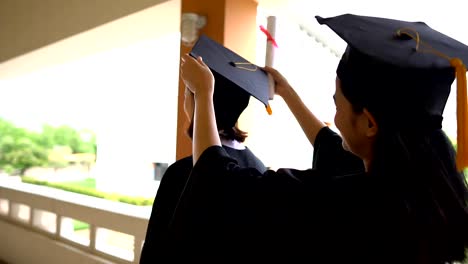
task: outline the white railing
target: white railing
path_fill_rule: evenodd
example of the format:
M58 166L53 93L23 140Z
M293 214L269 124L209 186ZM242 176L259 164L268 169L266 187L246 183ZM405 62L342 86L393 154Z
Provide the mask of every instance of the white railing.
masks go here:
M31 184L26 184L8 177L0 177L0 222L4 222L40 235L54 242L58 242L90 256L99 258L111 263L138 263L139 261L142 244L145 237L148 220L151 210L151 206L137 206L116 202ZM82 231L76 232L74 226L75 220L86 223ZM64 259L62 263L68 263Z

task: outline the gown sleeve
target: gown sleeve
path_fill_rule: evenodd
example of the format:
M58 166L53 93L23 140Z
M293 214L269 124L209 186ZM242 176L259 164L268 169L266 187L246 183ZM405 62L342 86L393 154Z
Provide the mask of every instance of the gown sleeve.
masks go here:
M248 262L269 263L345 263L349 262L366 263L378 262L387 249L394 245L395 238L406 232L398 232L399 215L386 184L377 177L370 177L364 173L340 175L335 175L315 169L304 170L284 169L262 173L253 168L240 168L235 160L229 157L221 147L213 146L204 151L194 166L171 223L171 250L172 261L212 262L221 263L229 262L242 263ZM392 251L393 256L398 256L397 251ZM402 263L396 260L389 263ZM399 248L404 243L397 243Z
M345 150L342 145L342 140L340 136L327 127L323 127L318 133L314 145L313 165L312 168L334 174L347 174L364 172L364 166L362 160L350 152Z
M239 167L234 159L229 157L223 149L217 146L206 149L195 165L183 194L180 200L171 225L172 234L176 251L172 256L178 256L188 251L203 258L217 252L222 256L273 256L277 253L299 250L306 252L303 241L305 234L309 234L313 230L320 230L324 222L329 223L330 217L326 216L326 209L332 200L324 199L332 182L332 178L323 176L315 170L302 171L290 169L283 169L261 173L257 169ZM319 234L315 233L318 242ZM281 241L288 241L282 245Z

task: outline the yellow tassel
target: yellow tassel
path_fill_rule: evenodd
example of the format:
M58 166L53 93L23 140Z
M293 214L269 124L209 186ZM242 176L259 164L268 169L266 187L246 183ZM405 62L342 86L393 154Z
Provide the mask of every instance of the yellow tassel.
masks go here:
M410 37L416 41L416 50L419 52L425 52L432 53L438 56L449 60L452 67L455 68L457 83L457 156L456 160L457 170L462 171L468 167L468 106L467 83L466 73L467 69L460 58L452 58L440 52L421 40L418 32L412 29L403 28L395 32L399 35L403 34ZM419 47L421 46L425 47L422 49ZM410 34L414 32L414 35Z
M458 171L462 171L468 167L468 107L467 84L466 74L467 68L459 58L454 58L450 60L451 66L455 68L457 81L457 157L456 162Z
M270 115L272 115L272 110L269 104L267 104L266 109L267 113Z

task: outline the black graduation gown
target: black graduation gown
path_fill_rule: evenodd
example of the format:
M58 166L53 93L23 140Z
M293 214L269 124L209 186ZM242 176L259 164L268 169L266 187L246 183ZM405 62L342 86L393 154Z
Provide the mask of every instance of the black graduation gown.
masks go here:
M361 159L350 152L344 150L342 146L342 140L340 136L327 127L320 130L316 137L314 144L313 169L320 170L339 175L340 174L360 173L364 172L364 165Z
M179 160L169 166L162 178L156 195L148 225L145 241L140 259L140 263L155 263L167 258L168 248L167 237L168 227L171 220L180 197L186 184L193 166L192 156L189 156ZM238 162L241 167L252 167L263 173L266 169L264 165L248 148L239 150L224 146L224 150L233 158Z
M337 176L333 168L329 172L324 168L305 170L284 169L262 173L254 169L243 169L219 147L209 147L200 157L193 169L170 226L168 254L170 258L165 263L182 261L220 263L232 262L243 263L249 262L266 263L282 261L288 263L415 263L416 243L410 239L411 228L405 219L406 209L404 204L392 190L377 177L370 176L363 173L341 175ZM320 140L320 146L342 146L335 143L342 140L329 130L320 136ZM350 167L344 166L339 168L346 171L357 163ZM334 163L323 162L323 166L329 166ZM339 153L343 148L336 148ZM319 161L315 166L322 166Z

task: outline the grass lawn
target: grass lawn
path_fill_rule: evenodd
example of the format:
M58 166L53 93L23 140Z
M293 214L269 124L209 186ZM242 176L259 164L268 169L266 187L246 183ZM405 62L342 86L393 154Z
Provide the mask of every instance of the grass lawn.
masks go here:
M90 226L87 223L76 220L73 220L74 231L89 229Z
M82 180L74 181L54 182L50 182L43 180L39 180L32 177L24 176L20 179L26 183L40 185L60 189L67 191L73 192L105 199L115 201L136 205L143 206L151 206L154 202L154 198L148 197L135 196L131 196L115 193L110 193L101 191L96 189L96 182L94 178L86 178Z

